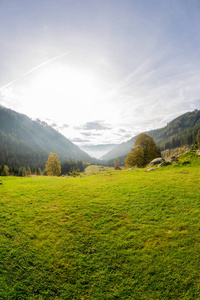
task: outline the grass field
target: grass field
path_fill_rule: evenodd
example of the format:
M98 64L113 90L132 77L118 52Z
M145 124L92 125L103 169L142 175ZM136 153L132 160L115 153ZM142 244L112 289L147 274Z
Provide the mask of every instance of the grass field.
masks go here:
M126 171L112 171L80 178L66 177L1 177L4 183L0 187L0 299L78 299L82 300L91 299L182 299L200 299L200 159L186 153L174 166L162 167L148 173L146 169L138 169Z
M111 171L115 170L114 169L114 167L101 166L97 165L91 165L87 167L84 173L86 174L84 175L96 175Z

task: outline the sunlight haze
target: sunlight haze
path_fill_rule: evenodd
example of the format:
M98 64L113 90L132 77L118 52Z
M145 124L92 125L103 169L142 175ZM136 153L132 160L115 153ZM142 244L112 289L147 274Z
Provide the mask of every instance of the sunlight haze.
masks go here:
M167 1L159 0L148 0L138 1L134 0L114 1L79 0L73 1L66 0L6 1L0 1L1 34L0 81L0 103L4 106L25 114L34 119L40 119L46 122L64 135L78 146L82 146L106 144L118 144L126 141L141 132L165 126L169 121L185 112L200 108L200 18L200 2L196 0L171 0Z

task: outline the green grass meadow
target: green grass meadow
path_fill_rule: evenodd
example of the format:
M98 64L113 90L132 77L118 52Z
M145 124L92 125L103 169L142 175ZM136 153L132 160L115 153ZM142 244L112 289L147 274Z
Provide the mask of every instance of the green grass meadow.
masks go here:
M70 177L1 177L3 183L0 187L0 299L78 299L82 300L91 299L97 300L110 299L200 299L200 158L193 158L189 161L186 154L180 161L172 166L161 167L149 172L145 169L139 169L123 171L111 171L100 174L74 178Z

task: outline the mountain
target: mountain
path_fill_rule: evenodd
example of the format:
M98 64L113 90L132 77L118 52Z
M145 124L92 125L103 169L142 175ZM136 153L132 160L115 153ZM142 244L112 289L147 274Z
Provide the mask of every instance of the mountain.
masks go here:
M81 146L80 148L91 156L94 157L99 158L103 155L105 154L112 149L118 145L116 144L102 144L98 145L91 145Z
M116 158L119 157L127 155L133 147L134 146L134 142L137 136L135 137L134 137L130 140L119 145L112 149L107 153L100 158L102 160L111 160Z
M192 112L188 112L180 116L168 123L165 127L158 129L145 132L146 133L154 138L154 140L161 151L168 149L173 149L177 147L180 147L184 145L194 145L198 130L200 130L200 110L195 110ZM101 157L101 159L106 160L112 160L118 157L127 156L130 152L134 145L135 139L138 137L136 136L131 139L127 141L114 148L110 151Z
M9 166L30 166L44 167L50 152L57 153L61 162L69 159L70 158L87 162L93 160L90 156L66 138L44 122L31 120L29 117L6 108L0 105L0 165L5 164Z

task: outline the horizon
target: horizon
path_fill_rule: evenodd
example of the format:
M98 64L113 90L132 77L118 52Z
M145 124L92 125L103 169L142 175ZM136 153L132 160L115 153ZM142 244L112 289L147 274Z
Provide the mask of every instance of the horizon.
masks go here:
M79 149L83 150L86 153L92 158L98 159L100 160L104 160L104 155L109 153L111 151L118 146L119 146L131 141L132 139L137 137L137 134L136 136L132 136L131 139L129 139L119 144L99 144L87 145L79 146ZM200 110L196 109L192 110L194 111L189 111L176 118L172 120L163 127L157 129L164 129L169 123L173 122L178 118L190 113L190 115L195 112L195 114L199 112ZM57 133L62 134L62 133L58 131L54 128L52 127L42 120L38 119L31 119L30 117L30 120L34 122L38 122L41 125L46 126L50 126L52 129L57 131ZM150 133L153 130L142 132L150 135L152 134ZM3 106L0 104L1 107L6 110L10 110L11 109L7 108L4 106ZM12 111L18 114L20 114L20 113L13 110L10 111ZM27 115L23 114L20 115L22 115L29 118Z
M20 0L17 4L13 1L2 1L0 10L2 43L1 44L0 104L34 119L39 119L47 123L81 148L105 144L120 144L127 141L139 133L164 127L169 122L182 114L195 109L200 109L200 54L198 50L200 45L200 38L199 34L200 24L199 16L200 10L200 2L195 0L187 1L172 0L168 1L146 0L139 3L135 0L115 1L74 1L36 1L29 3L24 0Z

